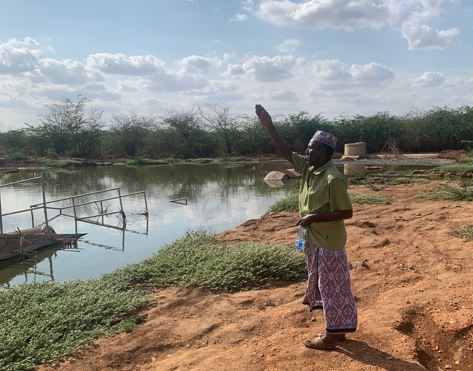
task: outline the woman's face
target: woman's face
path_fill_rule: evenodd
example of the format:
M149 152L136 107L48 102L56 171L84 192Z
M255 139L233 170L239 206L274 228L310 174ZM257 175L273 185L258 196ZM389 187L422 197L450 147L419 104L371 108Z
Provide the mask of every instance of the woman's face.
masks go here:
M322 161L324 157L324 153L323 149L319 147L315 141L310 141L305 152L305 153L308 157L308 161L310 165L318 164L318 163Z

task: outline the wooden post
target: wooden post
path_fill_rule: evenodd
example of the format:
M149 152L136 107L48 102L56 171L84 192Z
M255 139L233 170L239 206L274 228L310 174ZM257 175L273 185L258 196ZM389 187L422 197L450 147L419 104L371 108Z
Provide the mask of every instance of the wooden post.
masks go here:
M145 215L148 216L148 208L146 194L143 190L144 199L145 207Z
M126 216L123 209L122 199L120 190L119 188L117 189L118 193L119 200L120 206L120 210L123 220L123 228L127 227L126 226Z
M32 228L34 228L34 213L32 208L31 211L31 216L32 224Z
M72 199L73 211L74 215L75 227L75 231L76 235L78 233L77 230L77 218L75 202L75 198L74 197L70 198Z
M48 222L48 218L46 204L46 199L44 185L44 178L42 175L41 180L42 195L43 201L43 205L45 220L45 224L47 228L49 227Z

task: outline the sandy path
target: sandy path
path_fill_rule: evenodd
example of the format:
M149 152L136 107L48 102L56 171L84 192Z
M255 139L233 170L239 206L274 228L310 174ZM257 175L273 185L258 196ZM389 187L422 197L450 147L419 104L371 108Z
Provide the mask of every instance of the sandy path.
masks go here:
M300 304L304 287L302 283L232 294L214 294L198 289L167 289L156 293L156 306L144 312L145 321L132 331L99 340L93 345L79 351L69 360L56 367L63 370L290 370L413 370L432 369L473 370L473 242L465 242L451 235L452 231L473 222L473 203L425 200L418 197L418 192L429 188L433 185L398 185L378 192L392 200L389 205L355 205L354 218L347 223L349 236L348 253L352 266L351 273L354 291L359 308L359 330L334 352L312 351L304 348L301 341L325 327L321 311L309 313L306 307ZM224 240L262 240L292 243L295 233L296 213L265 214L261 219L249 221L234 230L221 234ZM351 190L369 193L366 187L356 186Z

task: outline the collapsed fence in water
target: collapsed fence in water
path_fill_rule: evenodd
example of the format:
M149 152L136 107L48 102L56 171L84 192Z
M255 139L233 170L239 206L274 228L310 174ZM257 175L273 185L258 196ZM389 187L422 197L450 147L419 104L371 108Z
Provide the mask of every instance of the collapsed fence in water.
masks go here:
M45 191L43 175L0 185L0 189L6 187L32 181L41 180L42 202L30 205L30 207L5 213L2 212L1 193L0 197L0 261L21 255L27 255L41 248L61 242L70 245L76 244L78 239L84 235L78 233L77 223L82 222L117 229L123 232L122 244L124 245L124 231L142 234L148 234L148 223L146 223L146 232L144 233L127 229L126 216L123 206L123 199L132 196L143 195L144 203L144 210L140 215L149 216L146 194L143 190L123 195L119 187L85 193L53 200L47 201ZM3 217L23 213L31 213L31 229L23 230L18 229L14 232L4 233ZM75 234L58 234L49 226L50 222L60 216L73 218L75 223ZM97 213L92 215L78 216L78 208L92 204L96 205ZM106 224L104 218L118 213L121 217L121 226ZM100 198L85 202L78 202L81 198L99 195L116 191L116 195L110 197ZM108 211L104 206L104 202L119 200L119 209L115 211ZM44 220L41 224L35 225L34 211L43 209ZM56 215L50 217L47 211L57 211ZM92 218L101 218L101 221L93 221ZM61 202L67 205L53 206ZM72 214L64 211L72 209Z

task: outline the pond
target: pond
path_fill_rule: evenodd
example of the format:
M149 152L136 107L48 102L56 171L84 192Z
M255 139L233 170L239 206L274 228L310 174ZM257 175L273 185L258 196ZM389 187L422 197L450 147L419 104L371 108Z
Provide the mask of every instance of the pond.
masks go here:
M148 219L143 214L145 206L142 194L123 198L123 206L126 216L126 231L81 222L77 222L77 232L86 234L78 243L76 248L51 247L42 250L30 258L19 261L0 262L0 287L8 287L14 284L47 280L60 281L93 278L129 264L141 261L156 252L164 245L183 236L187 231L202 228L215 232L231 229L249 219L256 218L265 213L274 202L297 190L299 183L296 179L286 182L280 187L269 186L263 179L270 170L281 170L291 167L286 161L227 164L139 166L134 167L118 166L79 168L72 170L47 170L43 172L47 200L55 200L79 194L120 187L122 195L145 190L149 212ZM1 189L2 213L28 208L33 204L42 203L41 183L37 181L19 184ZM4 232L31 227L32 221L29 212L3 217ZM435 166L432 162L416 163L377 162L385 169L395 171ZM59 216L49 223L59 233L75 233L74 218ZM359 176L365 173L365 167L373 162L342 163L337 160L337 165L348 176ZM17 173L1 175L0 185L41 174L25 171ZM98 214L97 205L90 204L77 208L78 217ZM118 213L103 219L104 224L118 227L123 224ZM115 196L116 192L81 198L75 201L79 203ZM103 203L103 207L109 211L118 211L120 207L118 200L111 200ZM36 210L34 216L36 225L44 221L43 210ZM48 210L48 219L58 213ZM101 222L101 218L90 218L86 220ZM66 206L67 202L59 202L54 206ZM180 203L170 202L181 199Z
M66 249L54 247L41 250L33 257L20 261L8 261L0 263L0 285L9 286L20 283L47 280L61 281L96 277L131 263L139 262L155 253L164 245L184 235L186 231L202 228L215 232L231 229L249 219L258 217L267 211L271 204L297 189L299 181L293 180L278 188L271 187L262 180L269 171L288 168L288 162L243 163L223 165L189 165L128 167L124 166L92 167L73 170L48 170L43 172L47 201L100 190L119 187L122 195L145 190L150 217L142 215L145 208L143 196L139 195L123 198L123 208L127 217L126 231L81 222L77 222L77 231L86 235L78 241L77 248ZM2 213L29 208L31 204L42 203L41 184L38 180L1 189ZM3 217L4 232L32 227L30 212ZM74 218L60 216L49 222L57 233L75 233ZM2 184L40 175L31 171L2 175L0 180ZM96 205L92 204L77 208L78 217L97 214ZM115 192L79 198L75 203L80 203L115 196ZM116 214L104 219L104 223L113 226L121 226L120 214ZM113 211L119 210L119 200L111 200L103 203L104 208ZM44 222L43 210L34 211L35 225ZM48 219L59 213L48 209ZM68 202L58 202L55 206L67 206ZM177 199L182 199L181 203L170 202ZM72 208L67 212L72 215Z

